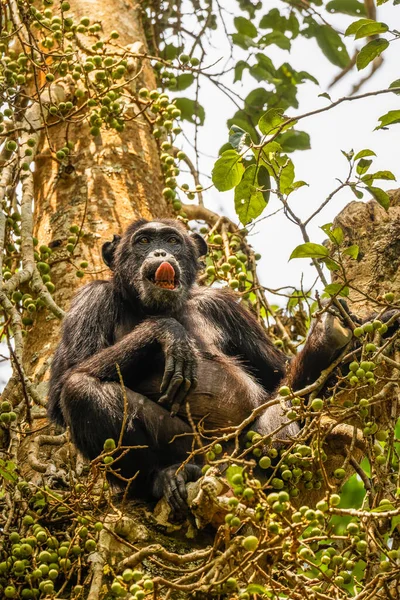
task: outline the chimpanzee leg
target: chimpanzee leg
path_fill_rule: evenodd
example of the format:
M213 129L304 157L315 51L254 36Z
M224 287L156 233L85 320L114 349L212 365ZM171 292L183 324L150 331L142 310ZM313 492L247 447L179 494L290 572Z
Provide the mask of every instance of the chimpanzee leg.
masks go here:
M127 403L127 419L122 442L123 446L145 446L145 448L134 448L114 463L123 477L130 478L137 475L131 486L132 491L143 497L160 497L165 494L172 507L177 509L184 505L186 490L184 483L199 478L200 468L195 465L187 465L187 469L175 476L175 471L191 450L192 436L188 435L172 440L177 435L191 432L191 427L179 418L171 418L169 412L144 396L125 388ZM102 452L104 443L108 437L118 441L123 424L124 410L124 401L120 384L112 382L103 382L83 372L70 374L65 381L61 398L61 405L65 420L70 426L74 443L85 456L92 460Z

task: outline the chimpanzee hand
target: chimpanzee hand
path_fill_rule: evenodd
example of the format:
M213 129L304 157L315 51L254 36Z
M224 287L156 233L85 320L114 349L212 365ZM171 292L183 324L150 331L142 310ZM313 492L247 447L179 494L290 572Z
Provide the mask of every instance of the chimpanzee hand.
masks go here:
M176 464L159 471L155 479L153 485L153 495L157 498L165 497L172 510L173 514L175 518L186 513L188 509L186 483L199 479L201 475L201 468L193 464L188 464L176 474L176 472L180 465Z
M171 408L171 417L176 415L184 399L190 390L196 388L197 384L197 361L194 347L185 331L182 329L178 335L172 336L165 345L164 349L165 357L165 365L164 374L160 389L162 395L158 402L161 404L168 404Z

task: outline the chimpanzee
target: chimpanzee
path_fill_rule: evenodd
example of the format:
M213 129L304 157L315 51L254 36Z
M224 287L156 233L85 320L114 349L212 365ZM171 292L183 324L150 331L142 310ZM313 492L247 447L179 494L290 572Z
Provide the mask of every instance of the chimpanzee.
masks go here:
M111 280L91 282L79 291L64 321L61 341L56 351L52 365L49 393L49 416L55 422L70 428L74 443L87 458L93 459L100 454L107 438L119 439L124 415L124 399L117 364L124 382L127 419L123 436L123 446L134 446L115 464L123 478L134 478L131 489L135 495L155 499L165 495L175 512L185 507L186 490L185 482L196 480L201 474L200 465L189 463L176 475L176 470L192 449L193 440L191 419L209 429L238 425L258 406L266 401L285 377L287 358L277 349L254 317L231 291L197 286L196 279L200 264L199 258L207 253L207 244L199 234L189 234L179 221L164 219L150 222L140 219L132 223L124 234L103 245L103 259L113 272ZM297 389L316 378L350 340L351 334L334 315L326 314L313 328L304 347L289 369L288 382ZM284 425L277 437L282 440L295 436L299 425L287 421L280 405L269 407L250 427L265 435Z

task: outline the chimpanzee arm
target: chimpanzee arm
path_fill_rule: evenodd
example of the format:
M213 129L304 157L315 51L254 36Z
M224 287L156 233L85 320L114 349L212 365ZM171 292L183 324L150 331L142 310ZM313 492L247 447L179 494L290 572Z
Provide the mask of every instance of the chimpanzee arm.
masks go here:
M350 329L345 326L339 315L332 312L325 312L313 322L303 348L293 360L290 366L288 381L293 390L298 390L315 381L320 375L322 371L328 367L339 355L342 350L352 339L352 333Z
M97 281L84 286L74 298L69 312L66 316L63 323L61 341L56 351L52 361L48 397L48 411L50 419L61 425L65 425L60 405L60 398L65 374L68 370L105 347L113 343L113 330L116 314L116 310L111 282L106 281Z
M345 326L341 317L334 307L330 307L329 311L325 312L316 319L312 325L304 347L291 363L288 382L294 390L300 389L316 380L324 369L328 367L339 355L342 350L352 339L351 330ZM389 310L379 317L384 324L396 314L396 310ZM343 307L350 315L354 322L360 324L361 320L355 315L349 312L346 302L341 299L340 301ZM398 327L398 323L394 323L388 333L391 334ZM378 314L374 313L362 322L373 320Z
M141 363L159 350L163 350L165 357L165 367L164 376L161 386L162 400L166 399L171 402L185 396L189 389L197 384L195 351L184 327L173 318L151 318L139 324L119 341L113 345L114 331L110 329L110 325L118 322L118 308L107 295L113 296L106 282L102 287L91 285L84 288L71 308L64 325L62 339L53 363L49 394L49 415L55 421L63 423L59 402L64 380L72 370L77 373L83 372L102 381L118 381L117 363L123 376L128 370L132 379L132 370L138 369L138 380L140 376L139 368Z
M245 369L259 381L265 390L269 392L273 391L282 379L285 373L285 366L287 359L284 354L275 347L262 328L250 312L238 302L236 296L225 290L212 290L208 289L198 295L198 305L200 312L209 320L220 333L220 348L225 354L238 358L242 363Z
M116 365L120 368L122 375L129 370L131 380L132 372L158 350L163 350L165 357L165 367L161 390L171 401L176 394L181 392L180 388L181 384L186 392L197 384L195 373L196 369L195 348L183 326L174 319L167 317L154 317L141 322L133 330L112 346L105 348L81 363L73 371L78 372L83 372L102 381L118 381L119 377ZM141 375L138 371L138 381Z

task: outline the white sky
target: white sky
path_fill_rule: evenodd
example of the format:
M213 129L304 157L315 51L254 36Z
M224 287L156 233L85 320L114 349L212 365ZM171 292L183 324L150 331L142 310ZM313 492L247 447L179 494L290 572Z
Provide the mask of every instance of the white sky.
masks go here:
M340 150L371 148L377 154L370 171L391 170L399 181L400 176L399 153L400 126L396 125L386 130L374 131L380 116L391 110L400 108L399 96L388 94L344 104L327 112L301 121L297 128L308 132L311 137L311 150L291 153L296 169L296 180L305 180L309 185L292 194L291 204L297 214L304 218L311 214L338 184L335 178L345 178L349 165ZM303 271L305 286L314 281L315 272L308 259L298 259L288 262L291 250L303 240L297 228L280 213L259 223L251 239L254 246L263 256L259 264L259 274L264 285L271 288L298 284ZM284 51L273 45L264 50L276 67L287 61L297 70L306 70L318 79L320 86L308 82L299 86L299 109L285 111L290 116L325 106L329 101L317 95L327 91L328 85L340 70L325 58L314 39L306 40L299 36L293 43L291 52ZM201 156L200 171L209 176L220 147L229 140L226 121L236 110L228 98L203 77L199 100L206 110L207 116L205 126L199 128L199 149L213 157ZM384 53L384 63L371 80L364 85L358 93L387 88L391 82L400 77L400 44L395 42ZM311 241L321 243L326 236L318 227L332 220L349 201L356 200L350 190L339 193L308 228ZM232 191L221 193L214 188L205 193L206 207L228 215L236 221ZM213 50L207 55L207 65L221 58L226 59L228 50L223 29L213 32ZM355 70L329 91L332 100L348 95L353 83L366 75L367 69L359 73ZM378 9L378 19L388 24L390 29L400 29L400 6L394 7L391 1ZM224 83L245 97L253 88L263 86L244 72L243 83L232 84L233 72L225 76ZM356 18L343 15L329 15L329 22L342 31ZM284 10L284 4L278 0L264 0L265 9L259 12L260 16L274 7ZM278 199L273 194L263 216L280 208ZM376 185L386 189L400 187L398 183L391 181L377 181ZM185 143L185 150L193 159L193 150ZM181 94L190 97L194 94L191 88ZM361 48L367 40L359 40L356 47ZM242 59L248 54L236 48ZM204 176L202 182L205 187L210 181ZM351 55L354 44L349 43L348 48ZM226 0L224 6L237 5ZM218 72L218 67L214 67L210 72ZM235 31L232 25L228 32Z

